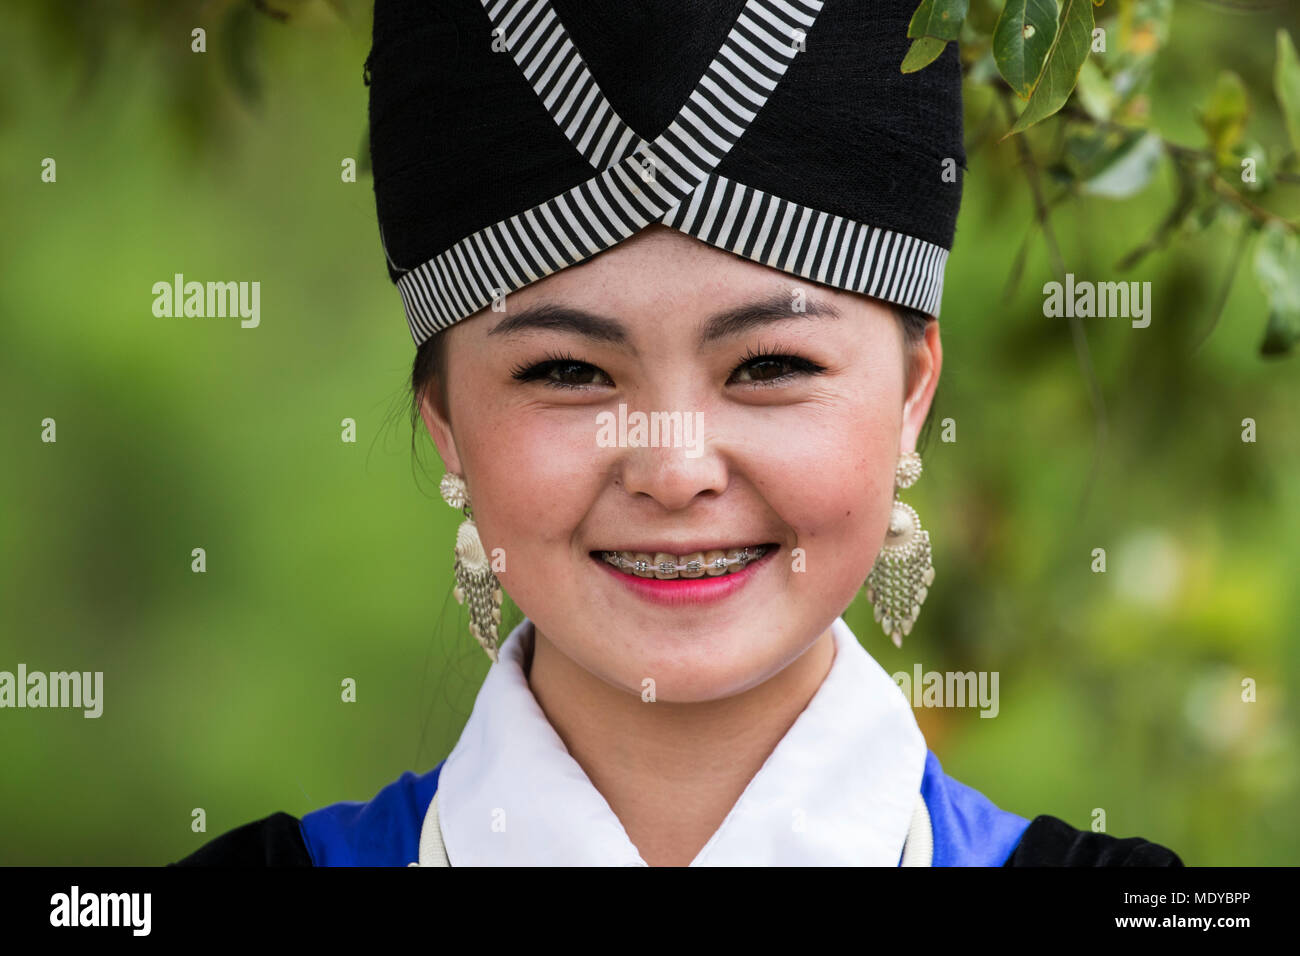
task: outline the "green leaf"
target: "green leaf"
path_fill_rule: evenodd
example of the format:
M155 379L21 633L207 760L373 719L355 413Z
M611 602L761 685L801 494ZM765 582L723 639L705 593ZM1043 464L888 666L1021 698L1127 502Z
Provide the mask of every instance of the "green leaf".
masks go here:
M1217 197L1213 197L1197 209L1195 213L1184 220L1180 227L1180 234L1186 237L1191 237L1209 228L1218 218L1224 202Z
M1199 113L1199 120L1207 135L1220 165L1230 162L1232 149L1240 140L1245 128L1249 106L1245 87L1239 75L1228 69L1219 74L1215 87L1206 103Z
M1091 0L1062 0L1059 28L1045 57L1043 69L1027 105L1007 135L1017 133L1054 114L1064 105L1072 90L1082 64L1088 56L1094 22Z
M967 70L965 76L967 82L972 85L979 86L992 84L999 71L996 65L991 49L983 52Z
M1109 120L1115 107L1118 103L1119 97L1111 83L1093 59L1089 58L1082 65L1078 78L1076 90L1081 105L1094 119Z
M1164 154L1164 148L1159 136L1151 132L1131 138L1113 153L1104 169L1098 174L1081 185L1082 192L1113 199L1126 198L1142 190L1150 181Z
M1262 231L1255 250L1254 269L1257 280L1269 301L1270 315L1261 350L1261 354L1274 355L1287 353L1295 343L1300 327L1300 240L1280 223L1272 222Z
M969 9L969 0L922 0L909 23L907 36L916 39L927 37L941 39L947 41L958 39L961 27Z
M1116 151L1116 142L1122 142L1124 138L1095 127L1084 124L1071 124L1065 135L1062 153L1062 158L1067 161L1076 178L1084 180L1091 178L1102 170L1106 164L1107 158Z
M993 41L994 54L1000 74L1022 99L1029 97L1041 73L1044 61L1056 31L1058 10L1056 0L1008 0L995 26Z
M1121 116L1126 106L1134 105L1148 89L1158 55L1168 41L1174 0L1126 0L1117 11L1108 30L1108 50L1105 55L1107 74L1118 100L1111 117ZM1141 116L1133 116L1135 120L1142 121Z
M938 57L943 51L948 41L931 37L921 37L914 40L901 65L901 72L908 73L918 71Z
M1272 307L1300 318L1300 244L1295 235L1278 222L1272 222L1262 230L1255 252L1254 265L1257 278L1262 288L1268 296Z
M1285 117L1286 125L1293 148L1300 153L1300 61L1289 33L1284 29L1279 29L1277 35L1277 53L1274 78L1276 95Z
M1274 310L1270 313L1264 336L1260 346L1260 354L1266 356L1279 356L1289 354L1300 335L1300 331L1280 313Z
M1274 184L1274 174L1272 161L1267 150L1257 140L1251 139L1242 142L1234 148L1230 163L1223 168L1221 172L1224 178L1235 186L1237 182L1241 183L1240 190L1247 192L1257 193L1267 191ZM1254 183L1243 180L1245 168L1243 162L1246 158L1254 161Z
M1059 161L1049 163L1044 166L1044 172L1051 181L1062 186L1072 186L1078 178L1075 172L1067 163Z

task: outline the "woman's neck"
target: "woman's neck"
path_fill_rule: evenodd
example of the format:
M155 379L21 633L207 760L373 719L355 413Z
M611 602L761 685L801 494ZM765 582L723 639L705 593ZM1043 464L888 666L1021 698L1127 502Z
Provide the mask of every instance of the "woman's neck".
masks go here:
M834 636L829 629L806 651L771 679L741 694L705 703L644 702L640 696L614 687L576 664L535 628L532 652L525 664L533 694L567 749L611 807L644 860L650 865L689 865L723 821L749 783L817 691L829 671L835 654Z

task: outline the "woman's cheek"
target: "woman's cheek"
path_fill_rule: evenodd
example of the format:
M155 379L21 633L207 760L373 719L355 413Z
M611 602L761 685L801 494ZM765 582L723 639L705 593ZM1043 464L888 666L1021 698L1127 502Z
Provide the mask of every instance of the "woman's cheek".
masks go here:
M597 466L595 412L572 408L563 410L549 409L542 412L512 410L477 423L472 432L470 451L464 456L471 479L471 494L481 505L480 533L486 545L505 547L507 541L519 548L566 546L594 497L603 470Z
M758 492L796 536L795 546L803 549L808 571L834 565L833 577L866 577L887 528L897 452L897 433L886 420L859 417L827 418L817 423L805 422L796 432L798 439L790 441L788 428L779 445L783 453L753 464Z

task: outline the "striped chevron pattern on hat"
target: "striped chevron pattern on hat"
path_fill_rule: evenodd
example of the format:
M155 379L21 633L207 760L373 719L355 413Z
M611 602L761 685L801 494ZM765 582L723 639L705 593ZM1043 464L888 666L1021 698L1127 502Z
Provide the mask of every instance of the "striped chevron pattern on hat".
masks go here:
M718 168L775 95L792 64L809 55L805 46L827 0L745 0L683 105L659 135L647 140L613 107L550 0L478 0L490 25L479 39L456 34L457 43L494 43L527 83L517 96L532 94L588 173L541 201L467 232L451 244L399 262L386 234L380 156L375 159L381 233L415 344L486 307L504 295L600 253L656 222L667 225L713 246L803 278L938 315L952 226L948 223L947 246L936 235L863 221L747 184L740 175L722 175ZM377 67L372 93L372 125L376 121L375 88L383 78ZM938 159L932 161L938 190Z

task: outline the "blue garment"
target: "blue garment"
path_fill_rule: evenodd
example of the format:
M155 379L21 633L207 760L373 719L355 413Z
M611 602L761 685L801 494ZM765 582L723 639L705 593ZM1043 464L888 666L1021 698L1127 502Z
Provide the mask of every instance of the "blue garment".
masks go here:
M980 792L946 775L933 752L928 750L921 792L931 819L934 847L931 866L1001 866L1012 853L1029 825L1029 820L999 808Z
M420 834L426 812L434 794L443 762L422 776L407 771L368 802L348 801L336 803L303 815L300 824L302 835L315 866L405 866L417 860ZM946 775L933 752L928 751L920 790L929 812L934 842L932 866L1001 866L1015 849L1029 824L1029 820L996 807L986 796Z

